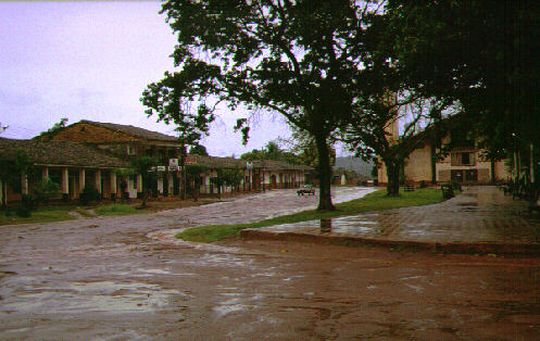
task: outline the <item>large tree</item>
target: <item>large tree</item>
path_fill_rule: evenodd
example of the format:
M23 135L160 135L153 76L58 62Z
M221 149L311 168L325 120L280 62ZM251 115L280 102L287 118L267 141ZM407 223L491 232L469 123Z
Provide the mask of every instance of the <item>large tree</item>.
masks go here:
M281 113L289 123L302 129L314 138L319 161L320 196L318 210L334 210L330 195L331 173L328 139L350 116L362 84L362 77L366 55L364 47L365 31L369 28L371 21L381 8L379 1L273 0L251 1L170 0L164 2L162 10L177 36L178 43L173 54L176 66L181 70L174 75L166 74L165 81L173 77L177 82L177 95L184 99L227 101L232 108L241 105L248 110L263 110Z
M387 196L399 196L400 176L404 168L406 160L413 151L432 137L432 133L441 127L434 125L440 122L443 110L448 109L450 102L433 99L429 100L418 98L412 93L393 93L383 92L378 95L374 93L366 97L362 106L354 114L349 124L341 130L343 139L357 155L367 160L372 159L385 164L387 179Z
M463 103L467 116L472 116L485 135L485 146L496 155L502 146L513 147L512 137L516 136L522 142L540 145L540 134L536 131L540 125L540 98L538 94L540 87L540 59L538 53L540 49L540 6L538 1L517 1L509 0L493 1L477 0L461 1L445 0L434 2L417 2L402 0L389 0L387 8L388 27L386 31L393 50L396 54L400 71L406 78L408 85L429 96L453 97Z

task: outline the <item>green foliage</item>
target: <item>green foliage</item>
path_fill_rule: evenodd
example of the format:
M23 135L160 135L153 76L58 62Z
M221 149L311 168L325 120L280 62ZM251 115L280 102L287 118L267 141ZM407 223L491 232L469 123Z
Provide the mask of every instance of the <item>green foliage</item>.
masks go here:
M66 127L66 123L68 122L68 118L61 118L59 122L55 123L51 128L44 132L40 133L40 134L37 138L49 139L53 137L56 133Z
M53 207L43 207L38 210L31 213L31 216L27 217L22 217L13 215L17 213L12 210L6 209L3 214L0 214L0 225L15 224L42 223L52 222L57 221L70 220L75 218L68 213L68 212L74 208L70 206L57 206Z
M186 165L185 168L186 173L188 177L189 178L193 179L208 171L208 167L207 167L203 165L193 164L191 165Z
M363 79L372 57L365 47L370 42L366 32L381 10L381 6L354 1L310 1L278 2L243 1L234 3L219 1L168 1L163 3L162 9L178 41L172 56L178 72L166 73L162 81L149 85L143 94L143 103L157 113L165 113L164 117L184 117L189 111L188 102L203 108L203 113L212 113L219 102L224 101L233 110L241 106L251 112L276 112L284 116L288 122L302 129L316 140L321 190L319 209L333 209L330 193L331 169L327 140L349 118L362 94L362 87L370 84ZM239 121L235 128L247 135L249 119Z
M60 186L48 178L43 180L33 189L35 198L38 203L48 203L50 199L60 194Z
M266 144L264 148L260 150L254 148L252 151L245 153L240 156L241 159L249 161L260 160L271 160L282 161L287 162L293 164L301 164L302 160L293 152L282 149L276 141L271 141Z
M152 183L156 181L157 177L157 173L154 168L158 165L158 161L150 156L139 156L131 161L131 167L135 173L140 174L142 177L144 189L143 192L144 192L143 196L142 207L145 207L150 196Z
M14 185L21 180L21 174L28 174L32 167L32 163L28 155L22 150L16 150L13 157L8 156L4 155L0 155L0 180L12 185Z
M221 186L229 186L233 189L240 185L243 178L242 170L238 169L229 169L221 168L217 170L217 177L212 178L211 181L218 187L218 191L221 192Z
M209 155L205 146L198 143L190 147L189 153L192 154L198 155L207 156Z
M149 156L139 156L131 161L131 165L132 169L136 174L140 174L143 179L143 184L147 189L151 185L152 181L157 178L157 173L154 171L152 171L153 167L156 167L158 164L157 160Z
M386 195L385 191L377 191L369 194L362 198L342 203L336 205L336 211L330 211L322 212L315 210L311 210L264 220L252 223L227 225L213 225L191 228L181 232L176 235L177 238L189 241L200 242L212 242L235 236L243 229L250 228L257 228L275 225L300 222L305 221L359 214L359 213L384 210L411 206L426 205L441 202L443 199L439 190L428 188L424 189L419 189L413 192L405 192L396 197L390 197Z
M137 210L132 206L124 204L109 204L111 205L106 205L97 207L95 210L96 214L104 216L125 215L136 214L134 213L140 212Z
M101 200L101 195L97 189L93 187L89 186L86 186L80 194L80 201L82 205L88 205L93 202L96 202Z
M512 2L508 1L485 1L481 0L459 1L447 0L427 3L401 0L388 1L387 12L386 42L396 54L400 71L410 86L420 90L426 95L440 98L449 97L459 100L465 107L466 115L472 117L474 125L485 135L485 147L495 152L505 147L512 148L511 137L514 132L528 143L540 144L540 136L536 128L540 126L540 105L537 94L538 75L540 71L540 59L531 57L531 52L540 50L540 27L537 23L540 19L540 8L535 1Z

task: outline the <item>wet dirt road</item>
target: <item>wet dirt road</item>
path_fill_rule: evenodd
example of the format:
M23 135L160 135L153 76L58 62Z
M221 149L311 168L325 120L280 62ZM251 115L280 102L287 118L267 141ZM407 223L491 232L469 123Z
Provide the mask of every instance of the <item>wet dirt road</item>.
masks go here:
M258 196L242 197L230 202L137 216L89 219L52 224L0 227L0 339L97 339L112 340L135 339L193 339L198 340L247 339L325 339L422 339L531 340L540 335L540 304L539 299L540 261L535 258L512 258L396 252L378 248L351 248L290 242L232 241L219 245L199 245L183 243L170 238L174 232L187 225L255 220L315 204L315 198L297 198L293 191L275 191ZM347 200L359 194L356 189L339 189L335 199Z

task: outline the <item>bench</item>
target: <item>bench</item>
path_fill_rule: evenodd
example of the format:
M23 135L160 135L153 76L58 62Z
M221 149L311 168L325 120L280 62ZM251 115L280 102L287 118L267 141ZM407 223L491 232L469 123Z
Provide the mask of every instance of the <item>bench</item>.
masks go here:
M412 185L405 185L404 187L404 191L406 192L410 192L415 191L415 187Z
M302 196L306 194L309 196L310 195L315 195L315 190L313 187L309 186L304 186L304 187L296 191L298 196L302 195Z

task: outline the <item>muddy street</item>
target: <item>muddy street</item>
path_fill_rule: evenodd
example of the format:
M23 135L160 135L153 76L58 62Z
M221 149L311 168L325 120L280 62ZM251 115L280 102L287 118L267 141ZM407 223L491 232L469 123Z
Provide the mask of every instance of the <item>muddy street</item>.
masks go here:
M235 198L227 202L149 214L111 218L95 218L51 224L0 227L0 339L97 339L112 340L135 339L194 339L198 340L245 339L389 339L426 339L529 340L540 335L540 290L537 285L540 272L540 260L535 258L509 258L490 256L432 254L364 247L357 248L289 242L232 240L218 245L193 244L175 240L172 236L182 228L199 224L245 222L313 207L317 202L315 197L297 197L294 191L285 190ZM364 195L368 190L340 188L333 194L337 202Z

